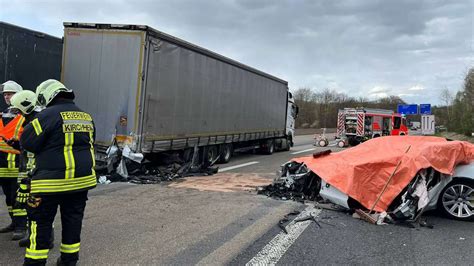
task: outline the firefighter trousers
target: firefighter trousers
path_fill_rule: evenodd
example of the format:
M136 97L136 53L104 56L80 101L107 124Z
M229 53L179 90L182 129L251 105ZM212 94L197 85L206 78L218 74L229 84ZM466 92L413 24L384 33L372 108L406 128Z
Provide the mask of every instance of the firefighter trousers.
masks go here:
M87 199L87 191L75 192L64 194L42 195L31 195L28 204L28 210L30 222L30 243L26 250L24 265L45 265L48 256L54 219L59 205L62 228L62 239L60 248L61 256L61 262L64 264L73 264L78 261L79 257L81 228Z
M16 203L16 199L18 187L19 187L18 183L17 178L0 178L0 183L2 187L3 192L5 196L5 202L7 206L10 217L11 217L13 226L18 230L26 229L27 215L27 211L23 208L19 208Z

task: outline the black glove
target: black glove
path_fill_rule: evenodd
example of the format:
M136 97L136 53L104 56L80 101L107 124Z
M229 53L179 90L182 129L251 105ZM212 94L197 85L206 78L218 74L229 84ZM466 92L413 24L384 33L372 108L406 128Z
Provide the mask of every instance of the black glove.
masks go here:
M10 139L6 140L6 143L10 146L17 150L20 150L20 141L15 139Z

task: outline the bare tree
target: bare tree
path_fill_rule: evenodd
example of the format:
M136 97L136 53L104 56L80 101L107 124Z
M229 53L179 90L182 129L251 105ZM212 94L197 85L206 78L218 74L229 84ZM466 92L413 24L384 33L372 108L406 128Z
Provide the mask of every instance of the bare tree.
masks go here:
M442 102L445 106L449 106L453 104L454 97L453 96L453 95L448 88L445 87L445 88L441 90L440 97L440 98Z
M452 111L451 111L454 99L454 97L453 95L447 87L445 87L445 88L441 90L440 97L441 102L446 106L446 113L448 124L451 120L451 115Z

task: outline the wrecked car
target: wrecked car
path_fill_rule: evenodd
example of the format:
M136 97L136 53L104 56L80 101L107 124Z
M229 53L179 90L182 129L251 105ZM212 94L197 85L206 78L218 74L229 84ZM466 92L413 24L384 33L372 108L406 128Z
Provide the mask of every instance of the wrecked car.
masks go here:
M461 141L448 141L444 138L417 136L389 136L373 139L353 148L333 153L329 150L317 153L312 156L296 158L283 165L279 176L273 184L260 190L261 194L284 199L327 201L345 209L355 211L365 220L375 223L406 221L418 221L425 211L438 208L449 217L460 220L474 220L474 144Z

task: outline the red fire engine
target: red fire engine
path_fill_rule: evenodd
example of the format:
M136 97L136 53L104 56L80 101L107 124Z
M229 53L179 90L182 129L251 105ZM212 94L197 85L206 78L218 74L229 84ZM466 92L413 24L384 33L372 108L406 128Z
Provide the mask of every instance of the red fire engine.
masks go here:
M349 144L353 146L358 144L366 140L382 136L393 135L408 135L408 130L406 121L406 117L403 116L390 110L363 108L347 108L339 110L338 115L336 139L339 139L337 145L341 147L346 146Z

